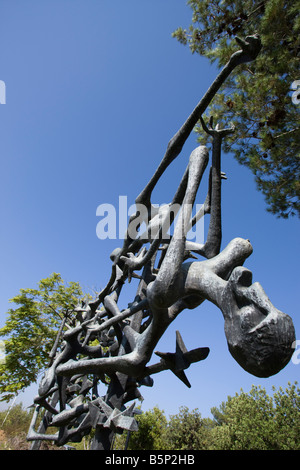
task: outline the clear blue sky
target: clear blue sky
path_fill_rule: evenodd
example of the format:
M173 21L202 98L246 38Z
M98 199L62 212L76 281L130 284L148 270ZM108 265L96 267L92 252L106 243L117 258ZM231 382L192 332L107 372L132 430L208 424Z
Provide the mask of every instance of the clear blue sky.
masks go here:
M152 175L164 153L168 142L195 106L215 76L217 71L206 60L195 55L170 36L179 25L188 26L191 20L191 11L184 0L43 0L0 0L0 79L6 83L6 104L0 106L1 133L0 144L1 171L0 202L1 206L0 255L1 270L0 289L0 326L4 325L10 299L22 288L35 287L40 279L58 271L66 281L78 281L85 290L103 288L110 275L109 253L120 244L120 240L99 240L96 235L97 218L96 209L102 203L118 204L119 195L126 195L130 205ZM188 349L207 346L211 349L207 360L190 366L186 373L192 385L190 390L170 372L166 371L154 376L154 387L140 389L144 397L143 410L157 405L168 414L177 413L181 405L199 409L203 416L209 416L210 409L241 390L249 391L252 384L261 385L271 392L271 385L286 387L287 383L299 380L300 366L292 363L276 376L266 379L257 379L241 369L229 354L223 330L223 317L217 308L207 302L196 310L183 312L166 332L157 349L171 352L175 350L175 331L179 329ZM253 279L260 282L276 307L292 316L299 340L299 223L296 219L285 221L267 213L263 197L256 189L252 174L226 154L221 165L228 178L223 187L223 247L233 238L239 236L250 239L255 251L245 264L253 273ZM155 203L168 202L181 177L190 152L197 144L194 133L155 191ZM29 406L35 393L32 387L29 392L21 396L23 403ZM123 309L132 298L132 291L123 297Z

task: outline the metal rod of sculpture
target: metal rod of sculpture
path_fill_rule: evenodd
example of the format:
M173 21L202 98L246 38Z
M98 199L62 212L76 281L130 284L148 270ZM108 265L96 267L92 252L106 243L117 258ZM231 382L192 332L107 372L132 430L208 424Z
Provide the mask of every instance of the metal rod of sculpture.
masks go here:
M51 361L40 384L38 395L34 400L36 408L27 437L32 442L32 449L37 449L41 440L52 440L60 447L68 442L78 442L95 428L91 449L103 450L110 449L114 433L137 430L135 402L126 408L126 403L142 397L139 391L140 385L153 386L152 375L169 369L190 388L189 382L184 371L192 363L206 359L210 348L203 347L188 351L178 330L176 334L176 353L155 352L160 362L148 365L158 342L168 327L183 310L195 308L207 299L219 307L224 317L225 333L230 353L246 371L260 377L267 377L280 371L289 361L293 352L292 344L296 336L291 318L274 307L259 284L252 284L252 273L242 265L252 252L250 241L235 237L221 252L221 181L226 177L221 171L221 140L234 131L233 127L226 129L213 128L213 121L207 126L201 117L218 90L237 65L254 60L261 49L260 38L255 35L236 40L242 49L235 52L191 114L169 143L165 155L152 178L136 199L137 212L129 220L128 231L123 246L112 253L112 271L108 283L95 300L75 308L71 318L69 311L64 320L68 329L64 331L63 324L51 354ZM152 205L151 198L154 187L171 162L176 158L200 118L204 130L212 137L212 156L207 197L202 207L192 219L191 215L198 189L209 160L209 152L205 146L199 146L191 153L187 167L172 202L160 210ZM206 214L211 214L207 238L203 245L186 240L187 231ZM140 279L135 300L121 311L118 306L119 295L126 281L130 282L132 277ZM147 225L147 232L134 237L130 237L132 225L141 223L143 217ZM47 410L39 429L35 430L37 417L41 409ZM172 237L167 236L167 232L176 215L178 216ZM59 428L54 434L45 434L48 427ZM105 384L105 393L101 396L98 389Z

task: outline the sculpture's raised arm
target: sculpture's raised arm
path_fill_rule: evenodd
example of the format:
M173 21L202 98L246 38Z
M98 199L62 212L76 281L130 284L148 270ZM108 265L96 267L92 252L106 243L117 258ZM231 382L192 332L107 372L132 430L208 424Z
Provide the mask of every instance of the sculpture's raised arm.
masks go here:
M261 42L258 35L248 36L244 41L236 37L238 43L242 49L234 53L214 81L197 105L182 126L169 142L167 148L166 152L160 164L150 181L136 199L136 203L140 203L149 207L151 203L151 195L153 190L159 179L166 169L180 153L187 139L200 118L207 108L216 94L227 78L231 74L235 67L243 63L254 60L257 56L261 48Z

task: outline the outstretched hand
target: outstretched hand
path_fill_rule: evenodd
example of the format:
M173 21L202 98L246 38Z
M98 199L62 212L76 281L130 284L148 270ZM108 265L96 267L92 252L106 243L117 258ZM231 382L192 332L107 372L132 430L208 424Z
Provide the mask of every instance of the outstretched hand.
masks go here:
M250 62L256 59L262 47L260 38L258 34L256 34L251 36L247 36L244 40L236 36L235 38L238 44L241 46L242 50L235 53L232 57L238 57L237 64L240 64Z

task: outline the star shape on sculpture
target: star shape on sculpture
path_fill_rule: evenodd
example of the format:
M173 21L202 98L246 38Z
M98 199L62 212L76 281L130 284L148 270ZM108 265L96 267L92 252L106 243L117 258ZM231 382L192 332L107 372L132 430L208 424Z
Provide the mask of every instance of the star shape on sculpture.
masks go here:
M135 402L129 407L122 411L116 408L111 408L104 400L99 397L97 400L99 406L89 404L90 418L92 422L93 427L96 427L97 425L101 425L105 428L111 429L115 431L118 429L124 429L128 431L137 431L138 429L137 422L133 416L134 414Z
M205 347L195 349L188 351L184 343L179 331L176 331L176 353L162 353L157 351L155 354L158 355L165 364L186 386L190 388L191 385L186 376L183 369L187 369L191 363L197 362L204 359L208 356L209 352L209 348Z

